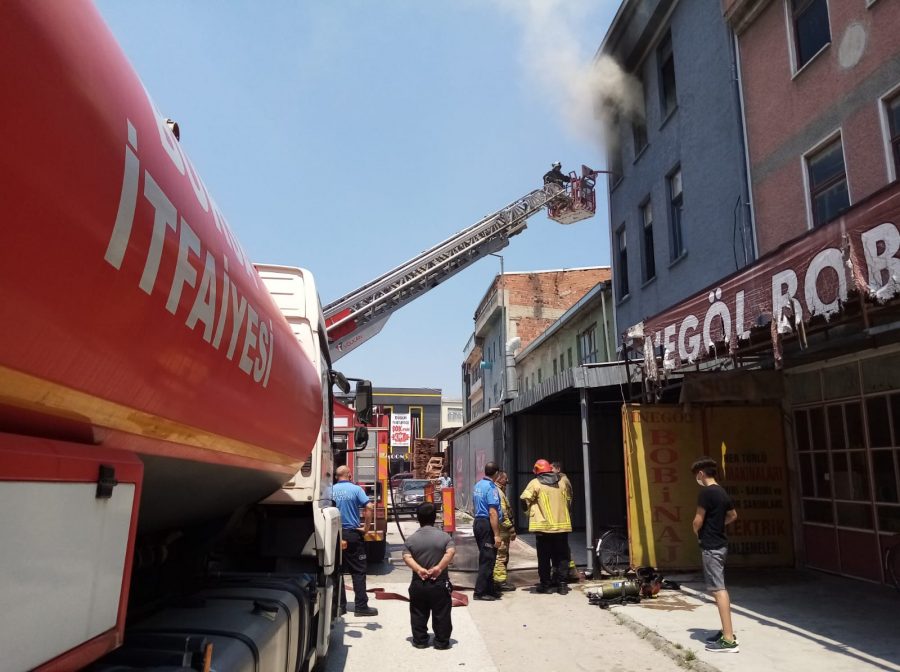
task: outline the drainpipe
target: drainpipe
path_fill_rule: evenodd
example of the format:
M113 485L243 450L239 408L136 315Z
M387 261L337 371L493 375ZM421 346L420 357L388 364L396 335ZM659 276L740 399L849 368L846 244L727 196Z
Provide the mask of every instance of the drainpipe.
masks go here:
M613 361L610 352L610 344L607 317L607 311L605 297L605 287L601 289L601 299L604 335L606 355L606 361L609 362ZM611 286L608 282L606 286Z
M586 568L589 575L593 576L594 562L592 541L593 535L590 455L590 445L588 427L589 414L588 401L588 388L582 387L580 391L580 406L582 441L584 470L584 483L586 523L586 535L587 557Z
M732 49L733 84L737 122L740 133L741 150L743 155L742 168L742 204L741 237L745 255L745 266L759 257L758 238L756 226L751 175L748 134L744 109L743 82L742 78L739 40L733 29L729 29L729 33ZM744 211L748 213L750 229L749 233L750 259L747 259L747 232L743 220Z

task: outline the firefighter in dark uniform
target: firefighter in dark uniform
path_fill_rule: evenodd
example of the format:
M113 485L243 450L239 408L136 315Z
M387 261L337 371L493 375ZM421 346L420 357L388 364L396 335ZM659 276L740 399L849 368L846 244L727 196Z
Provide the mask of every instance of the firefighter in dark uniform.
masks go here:
M563 173L561 169L561 162L554 162L552 165L551 170L546 173L543 177L544 184L548 184L552 183L562 187L571 181L571 178Z

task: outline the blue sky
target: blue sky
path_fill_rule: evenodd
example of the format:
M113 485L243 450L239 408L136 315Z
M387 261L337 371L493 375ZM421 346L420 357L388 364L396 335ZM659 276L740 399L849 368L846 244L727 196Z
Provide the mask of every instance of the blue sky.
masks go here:
M178 2L99 0L97 5L162 112L180 123L182 143L253 261L306 267L314 272L323 304L333 300L537 187L552 160L561 160L566 171L584 164L602 168L601 148L591 120L573 119L572 91L580 67L590 62L619 4L615 1L508 0L287 2ZM446 397L459 397L462 350L473 328L473 312L499 268L499 260L490 256L395 314L380 334L337 363L347 375L371 378L376 386L441 387ZM570 227L559 226L541 214L502 252L507 273L609 264L607 208L604 196L595 218Z

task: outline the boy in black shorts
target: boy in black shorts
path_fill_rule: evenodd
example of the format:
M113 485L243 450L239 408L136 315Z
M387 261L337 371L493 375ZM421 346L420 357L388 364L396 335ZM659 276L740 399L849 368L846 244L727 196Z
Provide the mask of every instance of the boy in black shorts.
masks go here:
M730 598L724 582L724 571L727 552L727 539L724 527L738 519L732 502L726 491L716 482L718 464L707 456L698 460L692 465L691 470L698 484L702 488L698 497L697 508L693 523L693 529L698 538L701 549L703 570L707 590L712 593L719 611L721 623L721 630L707 640L706 649L713 652L734 653L739 651L738 643L734 633L731 619Z

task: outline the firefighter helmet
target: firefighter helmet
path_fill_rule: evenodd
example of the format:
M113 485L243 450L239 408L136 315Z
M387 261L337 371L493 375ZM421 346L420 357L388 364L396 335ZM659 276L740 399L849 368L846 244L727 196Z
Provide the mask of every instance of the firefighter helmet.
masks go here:
M539 474L548 473L552 472L552 466L548 461L543 459L538 459L534 465L533 469L533 473L537 475Z
M562 168L561 167L561 163L557 161L557 162L552 163L552 169Z

